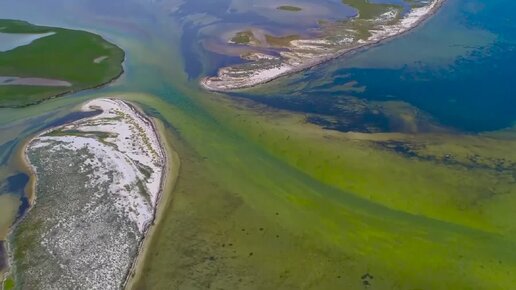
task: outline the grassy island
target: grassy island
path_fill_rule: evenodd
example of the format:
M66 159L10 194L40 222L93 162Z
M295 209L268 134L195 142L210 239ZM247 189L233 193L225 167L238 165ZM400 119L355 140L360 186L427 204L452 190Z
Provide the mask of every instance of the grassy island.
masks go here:
M280 10L292 12L297 12L302 11L302 8L295 6L287 5L283 5L276 8L279 10Z
M33 25L27 22L14 20L0 20L0 40L2 35L18 43L17 37L22 38L31 37L36 40L3 50L0 46L0 107L22 107L38 103L50 98L102 85L108 83L123 73L122 63L124 59L124 51L115 45L107 41L100 36L89 32L59 28Z
M231 38L230 43L239 44L258 44L259 42L254 35L253 31L249 30L245 30L247 31L241 31L236 33L232 39Z

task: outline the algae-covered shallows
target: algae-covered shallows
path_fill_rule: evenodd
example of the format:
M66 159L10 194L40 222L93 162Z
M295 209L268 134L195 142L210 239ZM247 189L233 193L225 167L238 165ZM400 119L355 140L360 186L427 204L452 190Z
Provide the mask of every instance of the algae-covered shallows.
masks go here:
M156 208L162 189L167 158L159 137L152 122L128 103L112 99L97 99L87 103L82 107L82 111L102 110L98 115L48 130L31 140L26 149L27 158L37 176L36 202L25 218L15 229L11 241L13 260L12 274L18 286L24 289L69 289L78 287L82 289L116 289L121 287L125 281L145 235L154 218Z

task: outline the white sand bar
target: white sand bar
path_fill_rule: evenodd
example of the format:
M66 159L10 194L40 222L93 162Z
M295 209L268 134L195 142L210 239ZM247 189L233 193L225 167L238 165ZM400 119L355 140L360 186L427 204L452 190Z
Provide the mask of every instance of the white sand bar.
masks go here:
M36 236L38 240L27 254L20 259L13 261L17 282L23 289L120 289L138 253L140 245L155 216L155 210L161 193L166 163L166 156L152 122L125 101L111 99L97 99L88 102L82 106L82 111L102 111L100 114L73 122L47 131L34 138L27 146L26 156L37 176L36 202L23 221L14 232L13 250L26 239L26 235ZM23 266L24 271L16 272L17 266ZM38 224L35 234L33 224Z
M366 39L356 39L356 33L343 34L331 39L303 39L290 41L288 46L282 50L280 59L262 54L259 58L246 56L242 58L251 62L220 68L216 76L204 77L199 84L207 90L216 91L229 91L253 87L271 81L280 77L304 70L333 59L355 50L379 43L383 41L397 36L411 30L435 12L445 0L428 0L424 6L415 8L393 23L389 23L397 18L397 12L393 10L389 11L370 21L373 25L369 31L372 35ZM268 57L271 61L265 61Z

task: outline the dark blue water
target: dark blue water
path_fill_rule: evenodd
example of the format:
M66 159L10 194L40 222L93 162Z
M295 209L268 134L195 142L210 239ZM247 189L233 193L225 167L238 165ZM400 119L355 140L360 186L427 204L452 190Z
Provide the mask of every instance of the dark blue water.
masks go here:
M52 121L44 125L46 126L42 129L47 129L60 126L66 124L86 118L92 117L100 114L103 112L100 110L95 110L91 111L87 111L85 112L81 111L77 112L73 112L61 118Z
M328 105L316 112L333 116L339 114L334 105L339 104L345 107L345 96L353 96L365 101L403 101L429 114L442 125L469 132L491 131L511 126L516 120L516 90L514 89L516 57L516 2L507 0L482 1L468 0L449 0L439 13L419 28L403 37L367 51L351 56L341 58L333 62L291 78L285 82L290 85L283 89L272 93L277 100L272 101L269 91L266 95L255 94L251 97L269 104L276 102L278 107L292 106L288 105L294 99L297 103L294 109L298 111L313 110L314 100L320 100ZM363 93L340 86L355 81L354 88L364 88ZM297 89L301 83L304 89Z
M4 244L4 242L0 240L0 270L3 270L7 268L7 257L6 250Z
M5 186L5 191L12 193L18 194L23 193L24 188L29 180L29 176L23 173L19 173L19 174L14 175L7 178L7 182Z

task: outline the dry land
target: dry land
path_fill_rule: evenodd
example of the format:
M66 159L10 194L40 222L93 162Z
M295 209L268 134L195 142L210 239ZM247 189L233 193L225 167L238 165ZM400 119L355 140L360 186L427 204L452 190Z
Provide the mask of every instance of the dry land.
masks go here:
M358 10L357 16L349 21L330 23L325 23L321 26L320 37L314 38L300 38L294 35L278 36L266 35L266 43L259 43L251 40L256 38L252 31L238 32L232 41L239 44L246 44L259 48L277 48L279 56L267 55L256 60L226 67L219 69L217 76L202 78L201 85L206 89L216 91L228 91L252 87L271 81L279 77L303 70L322 63L363 47L376 44L409 31L434 13L445 0L434 0L430 1L412 1L412 9L404 15L400 7L385 5L363 3L359 1L343 1Z
M10 241L12 262L11 277L21 289L119 289L124 285L147 231L154 220L157 207L165 180L167 158L154 124L131 105L122 101L111 99L97 99L87 103L82 107L83 111L98 110L98 115L49 130L33 138L26 146L26 157L37 177L36 201L27 215L14 230Z

